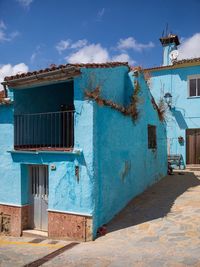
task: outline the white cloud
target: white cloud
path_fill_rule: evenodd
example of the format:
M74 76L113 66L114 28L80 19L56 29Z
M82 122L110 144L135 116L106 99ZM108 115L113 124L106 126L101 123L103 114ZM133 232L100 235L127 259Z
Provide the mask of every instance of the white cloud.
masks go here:
M81 39L73 43L71 43L73 42L69 39L65 40L61 40L61 41L57 43L56 48L60 55L63 51L64 51L68 49L76 49L86 46L88 42L86 39Z
M37 57L41 54L41 50L42 46L40 45L38 45L32 54L30 58L30 62L33 63L34 63L34 62L36 58Z
M34 52L31 56L30 60L32 64L34 62L37 55L37 52Z
M200 33L197 33L193 35L193 36L186 39L183 39L182 44L180 46L179 50L179 54L178 59L184 59L191 58L200 57Z
M132 65L135 64L135 61L131 59L131 58L127 53L123 53L112 57L112 61L121 62L130 62L128 63Z
M117 48L121 50L133 49L133 50L141 52L142 50L154 47L154 46L153 42L150 42L146 44L139 43L134 39L136 38L130 37L129 37L125 39L120 39L117 45Z
M105 13L105 8L102 8L102 9L98 11L97 16L97 21L101 21L101 20Z
M5 30L7 28L4 22L1 20L0 23L0 29Z
M6 36L5 32L0 29L0 43L7 41L9 41L9 40Z
M34 1L32 0L16 0L19 4L25 8L29 8L31 3Z
M4 77L9 76L11 76L19 73L23 73L28 71L28 66L24 63L21 63L17 64L13 66L11 64L7 64L0 66L0 83L4 81ZM4 87L0 84L0 92L3 88Z
M70 47L71 40L67 39L69 40L61 40L56 46L57 51L61 54L61 53Z
M5 32L7 27L6 26L4 22L4 21L1 20L0 23L0 43L6 41L8 41L8 37L7 37Z
M101 63L109 61L109 55L107 49L103 48L100 44L91 44L86 46L85 46L76 52L75 52L71 54L65 58L69 63Z
M67 62L72 63L103 63L111 61L126 62L130 62L128 63L133 64L135 63L127 53L123 53L118 55L112 56L109 53L108 49L105 48L100 45L102 44L90 44L83 47L77 51L72 53L68 56L65 58Z
M4 21L1 20L0 23L0 43L12 41L15 38L20 34L18 31L16 31L9 33L7 32L7 28L4 22Z
M81 39L76 42L72 44L71 44L70 48L73 49L75 49L83 47L87 45L88 41L85 39Z
M9 34L10 40L12 40L21 34L17 31L15 31Z
M127 52L123 51L121 53L114 55L109 53L113 50L112 49L104 47L99 43L95 44L96 43L90 43L85 39L81 39L75 42L72 42L71 38L66 40L61 40L56 46L56 48L61 55L64 51L68 50L68 54L65 58L66 61L70 63L102 63L110 61L129 62L129 64L134 64L135 62L130 56ZM33 54L32 57L35 58L35 54Z

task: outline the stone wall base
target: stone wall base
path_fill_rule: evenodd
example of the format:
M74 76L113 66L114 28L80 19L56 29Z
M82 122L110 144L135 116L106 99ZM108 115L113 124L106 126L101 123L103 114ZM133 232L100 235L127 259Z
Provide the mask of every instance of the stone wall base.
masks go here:
M93 240L92 229L92 217L82 215L78 215L61 212L48 211L48 237L56 239L68 239L80 241L89 241ZM29 229L30 223L30 206L28 205L20 207L8 205L0 204L0 234L9 235L13 236L18 237L22 235L22 230Z
M22 230L27 229L29 225L29 205L20 207L8 205L4 205L0 204L0 233L2 234L16 236L16 237L21 236L22 232Z
M89 241L93 240L92 229L92 217L88 217L83 215L77 215L66 213L50 211L48 211L48 234L49 238L55 238L70 239L80 241Z

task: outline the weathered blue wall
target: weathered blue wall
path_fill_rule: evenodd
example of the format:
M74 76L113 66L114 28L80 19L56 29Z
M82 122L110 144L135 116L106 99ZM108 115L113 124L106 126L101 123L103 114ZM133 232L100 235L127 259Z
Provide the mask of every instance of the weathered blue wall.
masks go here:
M29 199L28 195L29 189L29 183L28 164L44 164L49 166L49 209L52 210L77 212L91 215L94 209L94 202L92 186L93 180L93 163L92 165L93 155L92 149L93 143L93 104L84 101L84 94L80 95L80 78L75 81L76 85L76 92L73 92L71 85L73 83L66 83L35 88L21 89L14 90L14 98L15 102L14 107L0 106L0 126L2 130L0 137L0 144L2 161L0 161L0 175L3 185L0 189L0 203L20 205L29 204ZM72 92L74 93L74 104L77 111L75 115L75 144L73 153L28 152L8 152L13 150L14 146L13 139L14 130L13 123L13 112L20 114L26 113L55 111L59 110L60 104L71 104L72 100ZM79 166L79 180L75 174L75 166ZM55 165L56 169L51 171L51 165ZM9 186L12 182L13 186Z
M168 110L166 115L167 121L168 152L168 153L173 154L182 154L185 163L186 161L186 128L199 128L200 122L200 97L189 97L188 90L188 76L193 75L200 74L200 66L186 67L174 69L151 70L151 91L153 95L157 101L164 96L165 93L170 92L172 96L172 111ZM184 143L179 145L178 139L179 135L180 136L184 137Z
M142 76L138 78L141 89L140 96L140 114L138 120L134 123L130 117L126 117L117 111L107 107L100 107L96 103L85 98L85 90L92 90L99 87L103 98L110 100L123 105L127 105L133 92L133 75L128 73L130 68L124 67L88 69L90 68L82 68L82 75L74 79L75 132L75 140L74 151L70 153L33 152L29 153L21 152L6 152L13 149L13 108L4 106L0 107L1 128L0 143L1 154L0 173L4 186L0 188L0 203L24 205L29 202L28 195L29 185L27 164L44 164L49 166L49 209L53 210L80 213L94 216L94 225L93 232L95 237L97 228L108 221L127 204L130 199L141 192L148 186L166 174L166 152L165 125L160 122L157 114L150 101L151 95ZM154 151L148 148L147 127L148 123L157 126L157 149ZM14 107L20 112L37 112L37 106L34 101L34 110L30 110L30 100L28 105L21 104L25 90L14 94L17 102ZM79 166L79 181L75 175L75 166ZM48 92L48 86L45 86L45 92ZM51 165L55 165L56 169L51 169Z
M1 183L0 190L0 203L7 203L21 205L21 185L20 168L20 164L13 163L11 155L6 151L13 149L14 128L13 127L13 105L6 105L0 104L0 179Z
M131 118L123 115L119 112L108 107L101 107L95 104L94 152L95 176L98 181L95 188L97 199L95 214L94 230L103 224L106 223L128 203L135 196L144 191L145 188L166 175L167 164L166 141L166 133L165 124L159 121L157 112L154 109L151 102L151 95L142 75L138 80L140 85L140 92L139 97L140 101L139 108L139 117L137 121L133 122ZM157 150L148 149L148 141L147 130L148 124L157 125ZM130 101L130 97L133 92L134 79L131 72L128 77L128 70L125 68L126 74L125 82L123 88L128 91L126 102ZM112 90L110 94L118 92L119 83L113 77L112 82ZM110 88L102 87L102 95L106 95L106 91ZM132 91L129 89L131 84ZM116 98L112 97L113 101Z
M98 192L99 183L97 175L97 167L94 163L96 150L95 144L97 136L95 135L97 134L95 128L98 122L96 119L94 112L96 108L96 104L92 101L85 100L85 90L93 90L99 87L102 93L102 97L109 99L122 104L126 101L125 82L127 75L127 67L117 67L108 69L110 68L103 69L99 68L95 69L84 68L81 70L82 74L81 77L76 78L74 82L74 102L76 113L76 120L79 119L79 123L76 127L75 142L75 147L80 148L83 152L85 160L88 162L87 166L88 176L90 180L91 202L92 202L91 206L93 207L92 214L95 218L96 215ZM96 228L94 224L93 233L95 237L96 234Z
M29 187L28 164L43 164L49 166L49 196L48 209L53 210L75 212L80 213L91 214L94 206L93 201L91 197L90 179L88 179L87 168L84 158L83 154L63 153L49 153L44 151L40 153L36 152L28 153L13 153L12 158L15 163L21 164L21 168L22 176L21 185L23 193L22 200L22 204L29 204L28 193ZM78 180L75 174L75 166L79 167L79 178ZM55 169L51 170L51 166L55 166Z
M93 90L99 87L100 89L102 93L102 97L108 99L112 100L118 103L124 104L126 100L125 79L126 81L128 67L124 66L118 66L120 67L110 68L85 68L81 69L82 74L80 78L75 79L75 86L76 90L79 89L79 95L80 96L76 95L76 99L81 99L79 100L85 99L84 94L85 90ZM101 90L103 88L105 90Z
M76 152L72 153L44 153L39 154L36 152L28 153L24 152L18 153L11 153L7 151L13 151L13 106L0 105L0 175L1 179L0 196L0 203L19 205L24 205L29 203L28 192L29 188L28 175L28 171L27 164L42 164L49 165L49 209L65 211L82 212L87 214L91 214L93 209L94 201L91 196L92 192L90 175L87 164L88 159L85 159L84 154ZM79 181L75 175L75 166L79 166ZM91 128L90 122L88 113L86 127ZM87 158L87 150L91 148L92 144L88 144L87 149L85 149L86 155ZM51 170L51 165L55 165L56 170ZM80 142L85 140L82 136ZM77 126L79 120L77 118ZM86 132L89 136L89 131Z

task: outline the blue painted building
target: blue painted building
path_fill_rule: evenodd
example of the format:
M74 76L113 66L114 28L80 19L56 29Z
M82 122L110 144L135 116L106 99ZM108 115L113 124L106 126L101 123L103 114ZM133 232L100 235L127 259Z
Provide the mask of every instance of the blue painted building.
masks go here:
M164 99L168 96L168 104L169 108L166 114L168 147L168 155L181 155L183 159L183 165L190 164L200 164L200 108L199 110L200 102L200 58L178 60L178 50L179 40L177 35L169 35L160 39L163 49L163 65L161 66L145 69L145 73L150 77L150 89L155 99L159 102L160 99Z
M0 213L11 226L10 231L12 235L21 235L23 229L37 229L47 231L49 237L71 238L81 240L92 240L96 235L98 228L110 220L134 197L165 175L167 170L166 131L165 123L159 119L157 109L143 76L140 71L131 71L127 63L108 63L104 64L69 64L34 72L7 77L3 84L11 102L2 101L0 108L0 176L1 181L0 194Z

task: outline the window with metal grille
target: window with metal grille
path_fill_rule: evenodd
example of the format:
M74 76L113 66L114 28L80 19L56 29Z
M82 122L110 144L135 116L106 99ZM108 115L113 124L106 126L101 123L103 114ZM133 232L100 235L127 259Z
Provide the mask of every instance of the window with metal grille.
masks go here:
M157 145L156 134L156 126L152 125L148 125L148 148L151 149L156 149Z
M193 77L189 78L189 97L193 97L200 96L200 78L199 76L197 77Z
M31 182L31 194L35 196L44 195L48 196L48 166L44 165L43 166L39 165L29 165L30 174Z

